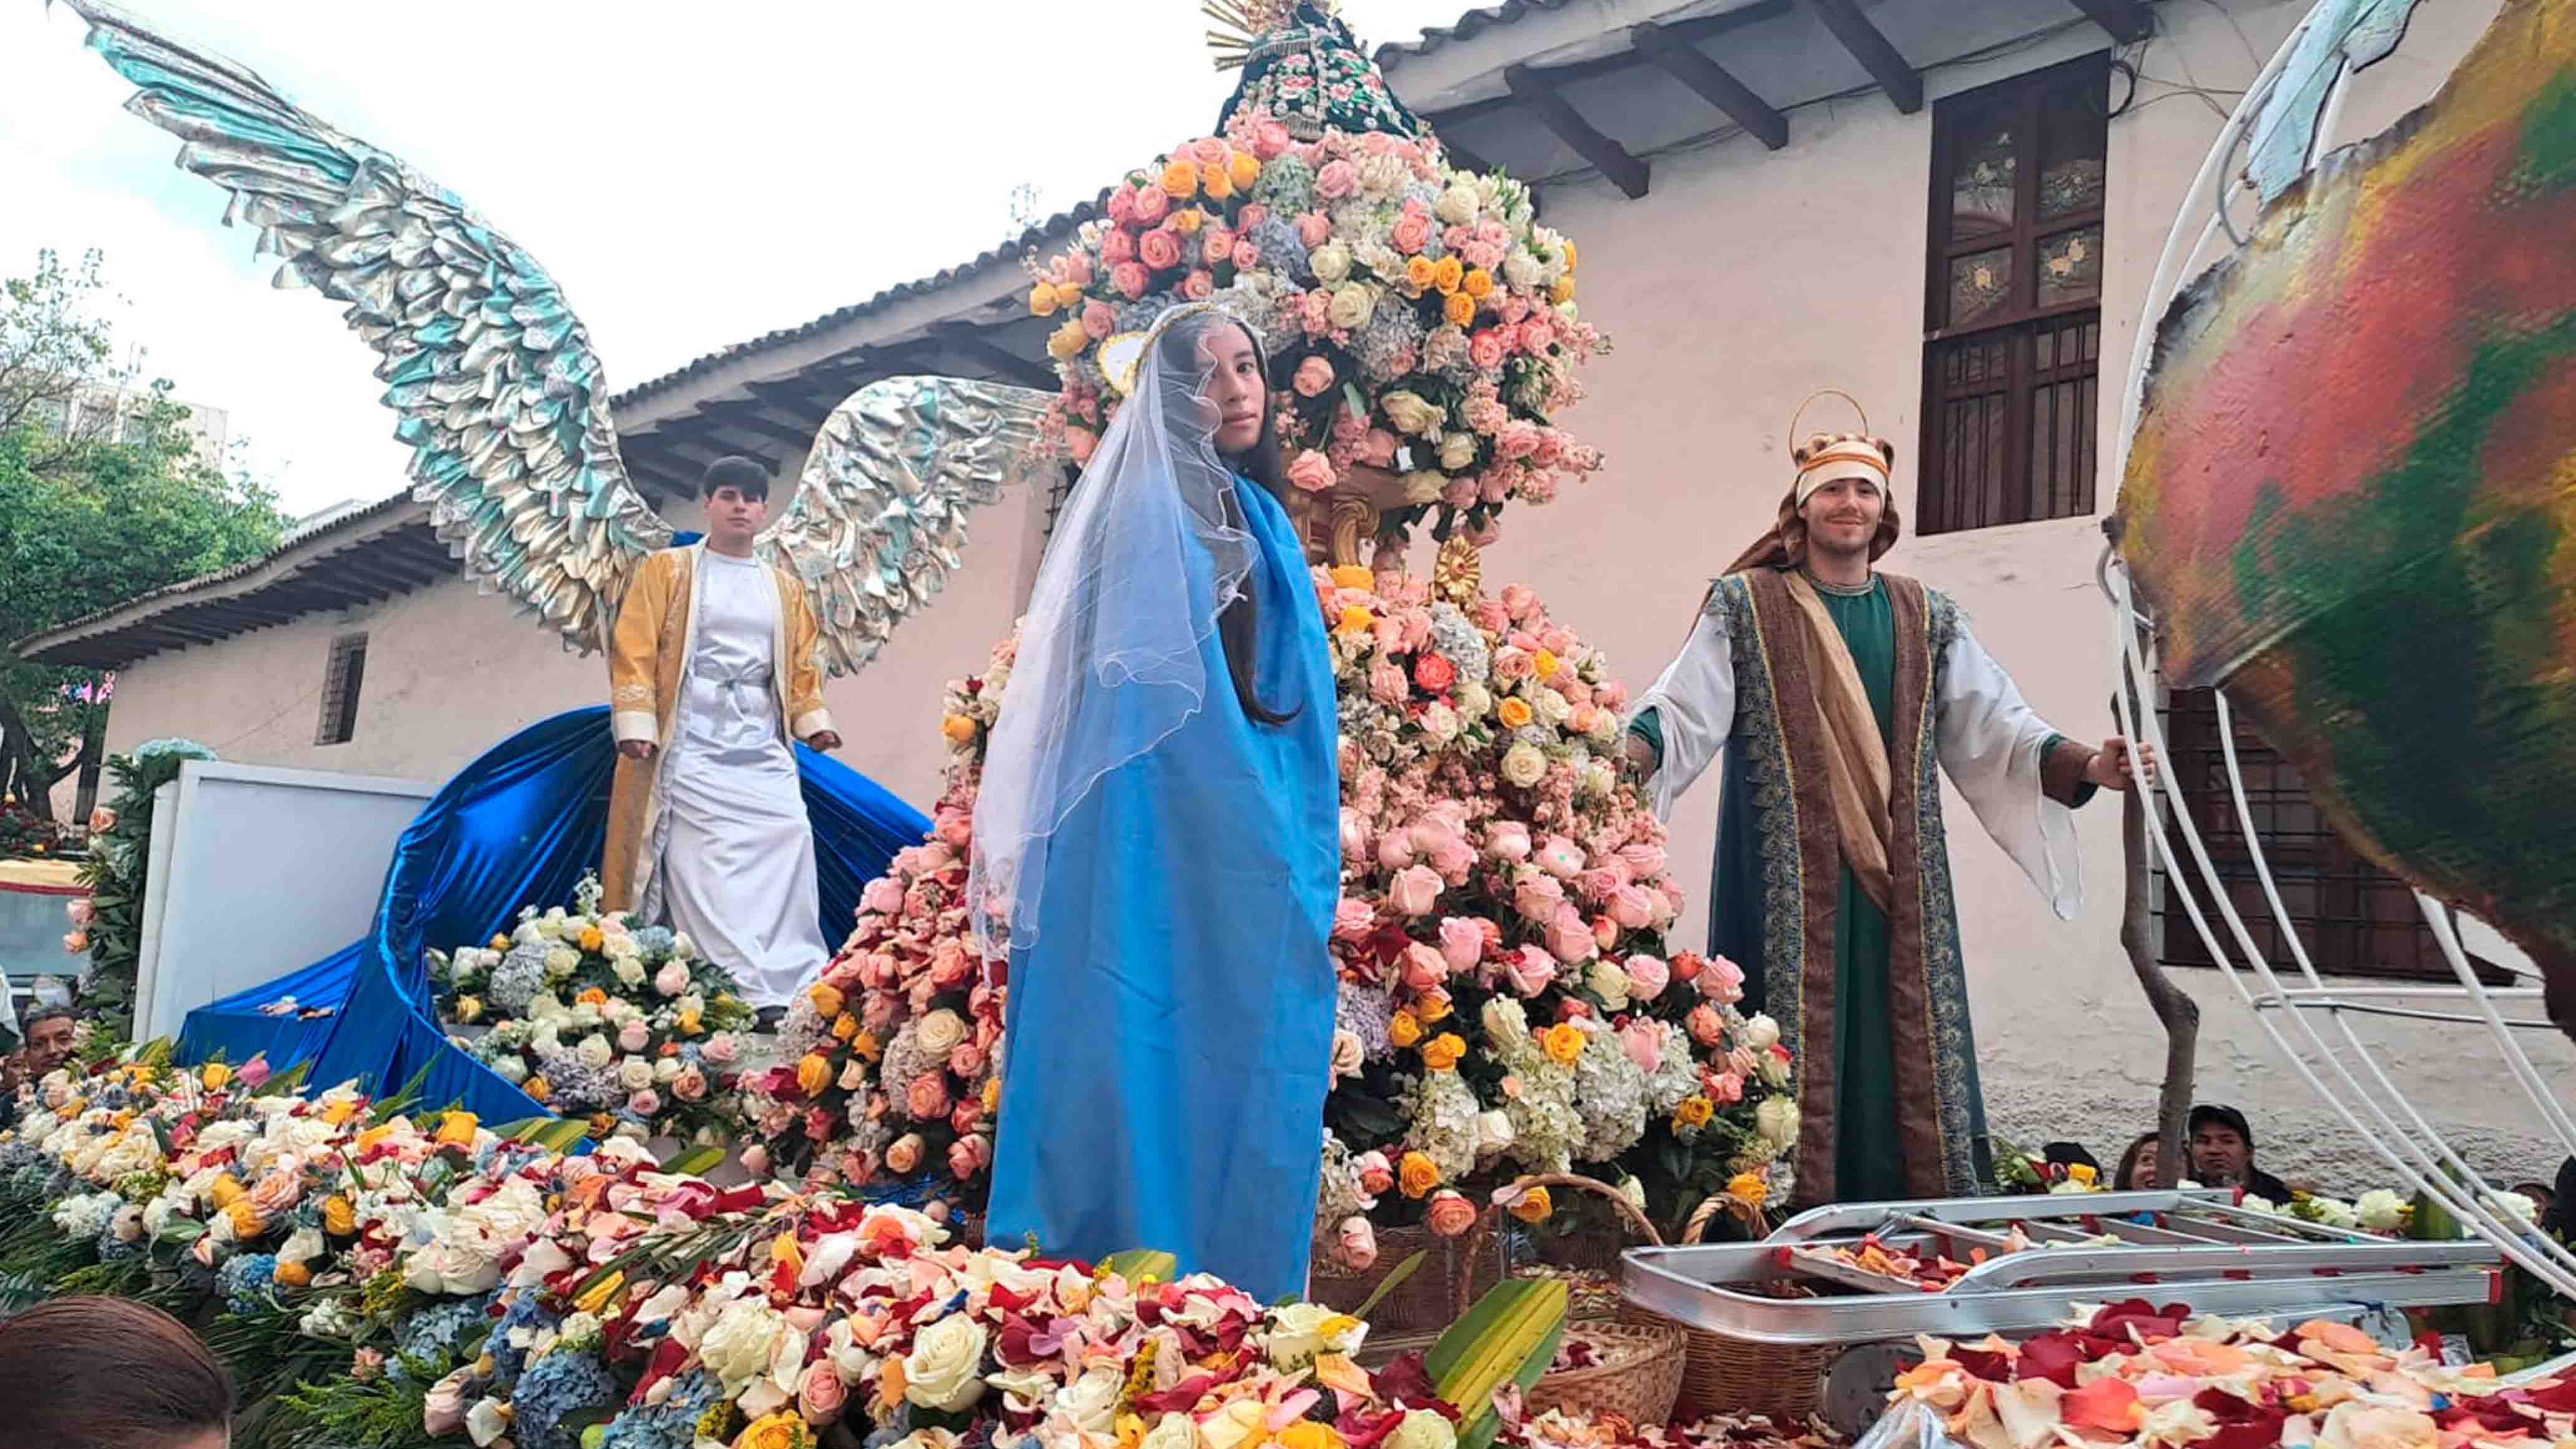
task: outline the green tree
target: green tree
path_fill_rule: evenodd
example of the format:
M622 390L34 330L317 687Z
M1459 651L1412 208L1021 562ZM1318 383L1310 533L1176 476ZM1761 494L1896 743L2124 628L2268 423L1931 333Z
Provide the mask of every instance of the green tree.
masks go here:
M165 381L138 387L134 369L115 366L111 325L98 313L106 292L96 251L73 267L42 251L33 275L0 283L0 641L15 641L172 584L258 556L273 547L284 528L270 493L245 475L228 476L202 453ZM42 811L49 790L75 770L94 780L112 681L90 670L27 663L13 655L0 665L0 789Z

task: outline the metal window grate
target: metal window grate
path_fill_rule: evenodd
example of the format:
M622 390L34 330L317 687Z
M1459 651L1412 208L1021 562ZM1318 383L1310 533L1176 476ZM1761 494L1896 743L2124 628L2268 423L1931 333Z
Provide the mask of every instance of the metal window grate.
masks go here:
M341 636L333 641L323 690L315 744L325 746L348 742L354 735L367 655L367 635L359 633Z

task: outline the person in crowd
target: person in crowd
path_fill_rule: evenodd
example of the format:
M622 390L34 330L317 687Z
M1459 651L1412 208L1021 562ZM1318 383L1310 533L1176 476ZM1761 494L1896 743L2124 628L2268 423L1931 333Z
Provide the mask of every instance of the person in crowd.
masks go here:
M75 1048L78 1018L71 1008L64 1006L40 1006L32 1009L22 1023L25 1044L21 1050L0 1059L0 1128L14 1124L17 1116L17 1092L20 1087L34 1084L72 1059Z
M2576 1157L2569 1157L2561 1163L2539 1219L2541 1228L2565 1241L2576 1242Z
M235 1391L224 1369L191 1330L158 1308L114 1296L75 1296L48 1300L0 1322L0 1404L5 1404L8 1424L0 1439L14 1449L226 1449Z
M1945 775L2061 919L2079 910L2081 880L2072 810L2100 788L2126 789L2134 771L2123 738L2088 746L2061 736L2034 712L1949 598L1915 580L1876 569L1901 533L1891 485L1895 446L1864 434L1817 434L1800 446L1774 525L1709 586L1685 645L1630 716L1624 764L1660 817L1720 758L1724 785L1710 904L1711 950L1744 966L1746 1007L1773 1015L1801 1068L1796 1180L1801 1199L1817 1202L1941 1197L1984 1192L1993 1176L1940 808Z
M2219 1104L2200 1104L2193 1109L2188 1118L2189 1149L2194 1180L2211 1187L2238 1187L2279 1207L2288 1205L2292 1189L2254 1163L2255 1137L2247 1118L2235 1107Z
M2147 1190L2154 1187L2160 1160L2159 1131L2151 1130L2140 1134L2129 1144L2120 1159L2113 1177L2112 1188L2119 1191Z

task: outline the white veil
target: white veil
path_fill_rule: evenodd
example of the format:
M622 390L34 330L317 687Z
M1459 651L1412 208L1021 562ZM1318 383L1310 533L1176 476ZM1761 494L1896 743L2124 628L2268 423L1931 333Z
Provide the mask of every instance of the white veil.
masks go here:
M1101 357L1115 384L1123 358L1136 356L1132 385L1072 493L1040 567L984 765L974 818L967 900L978 947L988 962L1035 943L1051 836L1103 775L1153 748L1199 710L1210 687L1230 688L1225 677L1210 681L1201 650L1224 609L1244 590L1257 550L1214 438L1219 413L1207 396L1212 367L1199 350L1208 331L1240 321L1210 302L1167 308L1142 337L1110 338Z

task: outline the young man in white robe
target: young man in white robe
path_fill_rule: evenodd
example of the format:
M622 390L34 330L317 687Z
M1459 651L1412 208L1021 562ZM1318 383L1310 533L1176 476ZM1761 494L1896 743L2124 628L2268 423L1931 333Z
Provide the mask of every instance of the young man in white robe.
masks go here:
M1631 713L1626 761L1660 815L1722 754L1725 780L1711 897L1711 950L1744 970L1748 1008L1769 1011L1791 1053L1801 1127L1795 1152L1796 1198L1805 1203L1967 1195L1986 1189L1991 1170L1942 824L1937 764L2063 919L2080 906L2080 873L2070 808L2129 780L2128 751L2117 737L2094 749L2063 738L2033 713L1945 595L1872 566L1897 540L1900 520L1889 496L1894 447L1859 435L1818 435L1795 452L1799 473L1774 527L1712 585L1687 644Z
M740 983L745 999L771 1019L830 959L821 928L815 851L790 738L830 751L842 744L822 703L817 620L800 579L753 556L753 544L767 517L769 471L751 459L728 456L709 465L706 475L707 529L702 543L658 551L642 563L622 602L609 649L613 727L619 751L602 872L605 907L668 922Z

